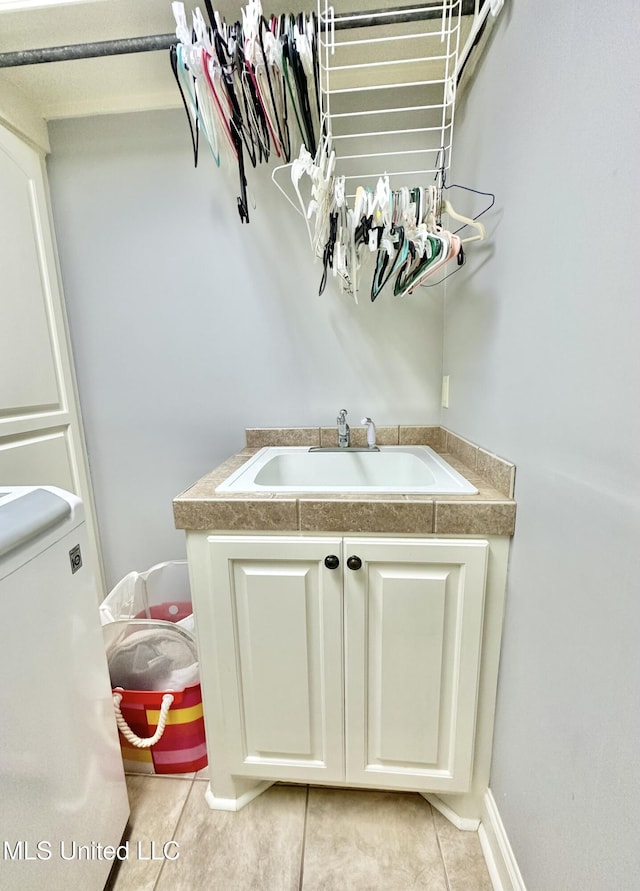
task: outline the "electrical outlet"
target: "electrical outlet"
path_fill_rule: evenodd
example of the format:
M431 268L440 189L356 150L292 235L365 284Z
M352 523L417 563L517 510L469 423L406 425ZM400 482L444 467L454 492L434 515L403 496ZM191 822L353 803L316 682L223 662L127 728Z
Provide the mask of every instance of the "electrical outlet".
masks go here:
M450 379L449 375L444 375L442 378L442 394L441 403L443 408L449 408L449 383Z

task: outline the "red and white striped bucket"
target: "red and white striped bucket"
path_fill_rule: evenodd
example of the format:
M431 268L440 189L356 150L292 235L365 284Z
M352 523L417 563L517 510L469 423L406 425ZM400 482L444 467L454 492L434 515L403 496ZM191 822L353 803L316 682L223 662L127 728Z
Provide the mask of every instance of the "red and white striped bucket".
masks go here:
M207 755L200 684L196 684L179 691L162 692L125 690L118 688L113 691L122 754L125 770L132 773L167 774L187 773L197 771L207 766ZM156 735L158 741L150 742Z

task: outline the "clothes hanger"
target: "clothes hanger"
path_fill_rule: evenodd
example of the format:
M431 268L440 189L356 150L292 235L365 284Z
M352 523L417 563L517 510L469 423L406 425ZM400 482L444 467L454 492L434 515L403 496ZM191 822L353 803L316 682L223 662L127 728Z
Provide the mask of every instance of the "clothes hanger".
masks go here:
M294 69L296 85L298 91L302 113L310 151L314 153L316 144L315 127L314 125L309 84L314 79L314 59L308 24L304 13L299 13L293 24L293 32L296 57L296 64Z
M262 8L260 0L249 0L247 6L242 8L241 13L242 18L241 31L242 45L240 49L242 58L242 75L245 82L245 90L248 89L252 100L251 113L261 147L261 158L267 160L272 146L276 153L280 158L280 147L271 118L273 113L268 109L269 99L267 91L261 88L259 76L266 66L266 61L259 43L259 33L262 17Z
M312 10L307 25L307 35L311 46L312 56L312 62L314 86L316 99L316 110L318 118L319 123L322 117L321 110L321 93L319 83L318 43L317 39L318 29L318 24L316 12Z
M405 260L408 252L408 244L403 227L392 227L390 233L382 236L376 260L376 267L372 281L371 292L371 300L373 303L387 283L397 271ZM384 274L388 266L388 271Z
M255 73L259 83L266 78L267 90L261 89L265 106L269 105L267 118L271 120L272 137L279 157L283 155L286 161L290 161L290 146L286 121L281 120L276 99L276 91L274 87L275 77L272 81L271 69L277 70L277 64L278 52L280 56L280 68L281 66L281 49L273 34L268 28L265 18L261 15L258 27L258 41L262 56L261 60L255 67ZM273 132L273 123L277 130L277 140Z
M222 82L222 74L214 55L210 54L207 49L202 47L202 70L214 102L220 124L234 157L237 161L237 151L230 124L233 113L232 109L228 103L228 98ZM216 86L215 80L220 79L220 92ZM226 111L223 105L223 101L227 102Z
M445 263L450 249L449 240L445 231L437 234L428 234L428 239L430 250L425 250L424 256L402 268L394 284L394 295L402 297L411 292L426 277L425 272L432 269L434 270ZM414 248L414 256L418 256Z
M324 253L323 247L327 239L330 228L330 213L337 211L334 188L335 152L332 147L331 140L327 138L322 138L314 159L308 167L307 171L311 179L311 200L308 205L306 213L309 220L315 215L315 230L312 240L312 249L316 257L322 257Z
M452 260L457 258L462 250L461 239L456 235L449 232L445 232L449 245L449 249L447 253L442 255L439 261L428 269L425 274L421 276L413 283L412 290L416 287L422 286L424 281Z
M241 137L236 130L234 137L237 152L240 189L240 196L237 197L237 205L241 223L249 223L250 221L247 199L247 182L245 173L244 162L243 145Z
M217 64L221 75L221 79L230 109L230 127L234 144L236 144L236 134L240 137L254 168L257 162L256 147L248 125L245 121L236 90L238 75L234 62L235 44L235 38L230 29L221 20L216 12L214 20L216 24L213 30L213 43Z
M224 116L220 114L219 101L208 70L208 60L213 49L206 24L200 10L196 9L192 14L192 25L193 43L188 47L182 49L187 52L187 65L194 75L196 103L199 121L212 154L216 165L220 167L220 152L218 136L219 130L224 130L225 121Z
M460 244L460 249L457 255L457 268L448 273L436 282L426 283L420 283L420 287L425 288L429 288L438 286L448 278L456 273L466 263L466 259L463 246Z
M333 268L334 256L334 251L337 235L338 215L337 211L330 214L330 225L329 236L324 247L323 256L323 272L319 290L319 296L321 296L325 290L329 267Z
M204 0L205 6L209 20L210 25L213 30L216 30L218 27L217 15L212 6L211 0Z
M328 184L333 178L335 163L335 153L332 149L332 142L330 137L323 135L314 159L303 143L300 147L298 158L292 162L275 167L270 176L274 184L296 211L304 217L311 245L314 247L314 239L308 222L310 206L313 212L319 204L318 197L322 197L322 188L320 184L324 180ZM292 183L298 199L297 206L276 178L276 174L285 169L289 169ZM299 181L304 173L310 176L312 183L312 201L308 204L303 200L299 187Z
M190 95L190 88L186 87L187 95L183 86L182 78L188 76L188 73L181 73L182 66L178 57L178 44L171 46L169 50L170 62L171 67L181 98L187 117L191 140L194 160L194 167L198 166L199 142L199 132L197 120L190 108L190 100L188 101L187 96Z
M260 148L259 160L267 162L269 158L273 146L279 158L280 153L275 132L270 120L255 73L254 67L247 57L244 51L240 50L239 57L242 61L242 77L245 90L249 100L248 105L249 111Z
M303 199L300 190L299 183L304 172L311 176L313 175L313 160L304 145L302 145L297 159L293 161L290 166L291 170L291 180L298 199L302 215L304 218L310 243L313 247L313 237L307 213L308 209L308 205Z
M279 75L278 81L278 100L281 112L280 118L282 122L284 142L283 146L285 158L289 161L291 158L291 138L288 120L288 114L287 91L284 68L283 47L281 39L281 27L283 16L279 17L273 16L271 20L271 31L274 37L273 65Z
M355 303L358 304L357 293L354 287L354 274L352 268L354 246L353 241L352 213L348 208L344 191L344 177L336 177L334 184L334 191L336 191L336 201L338 212L338 232L336 242L334 262L334 275L339 276L340 290L354 296Z
M446 212L453 218L463 223L463 226L456 230L456 234L460 232L466 226L472 226L477 230L478 234L462 240L462 244L486 239L486 232L483 225L478 222L479 218L493 207L495 203L495 194L483 191L459 184L447 184L446 179L446 172L444 163L436 175L436 179L440 181L440 185L441 203L448 199L442 197L442 193L451 189L458 189L489 198L490 202L477 214L471 219L456 212L448 201L447 202L449 208Z
M316 104L320 121L317 63L316 18L304 14L274 17L267 21L262 14L261 0L249 0L241 15L242 21L227 25L209 0L205 0L206 19L199 9L193 11L193 30L187 26L183 3L175 2L178 44L171 52L171 65L188 121L195 165L198 161L200 129L209 145L216 163L220 165L220 144L228 145L237 162L240 185L238 208L242 222L249 222L245 165L246 158L255 167L259 162L268 160L272 152L290 162L291 154L287 93L293 106L303 142L315 153L320 144L315 135L314 113ZM314 205L303 209L303 215L315 215L315 233L309 232L316 243L316 253L321 255L330 226L328 210L333 198L327 187L329 176L313 171L312 188ZM271 178L291 203L295 205L276 180L277 166Z
M470 226L477 230L478 234L473 236L466 237L460 240L462 244L478 241L485 240L486 236L486 231L482 223L477 220L466 217L458 213L446 198L441 200L440 206L441 212L449 214L448 216L460 222L464 223L464 226Z
M241 112L241 124L243 131L251 145L251 151L245 139L251 165L255 168L258 162L268 159L269 153L268 132L263 120L261 111L248 72L243 50L243 40L240 22L236 22L229 30L228 52L231 60L230 75L233 81L235 93L242 99Z
M230 130L236 153L240 188L240 194L237 198L237 206L241 223L250 223L247 195L247 183L245 169L243 144L247 149L252 164L255 168L255 147L249 144L249 140L245 129L240 106L235 92L228 44L224 41L223 29L216 13L213 17L213 37L217 60L222 74L222 79L232 112L230 120Z
M171 68L179 90L181 98L187 117L189 127L194 158L194 167L198 166L199 142L199 133L197 109L197 102L192 74L185 67L181 50L182 44L191 44L191 34L186 21L186 14L183 2L172 2L172 10L176 24L176 36L178 43L171 46L169 50Z
M214 98L210 89L204 73L205 60L203 47L194 45L187 68L194 74L195 111L197 116L199 128L204 136L216 166L220 167L220 154L218 136L217 116ZM178 46L178 54L180 55L181 46Z
M301 139L305 142L305 136L298 107L291 84L291 79L289 74L290 69L293 77L292 64L293 55L294 51L291 44L286 21L287 17L283 15L280 22L281 32L281 39L284 78L286 89L288 91ZM285 21L283 25L283 18Z

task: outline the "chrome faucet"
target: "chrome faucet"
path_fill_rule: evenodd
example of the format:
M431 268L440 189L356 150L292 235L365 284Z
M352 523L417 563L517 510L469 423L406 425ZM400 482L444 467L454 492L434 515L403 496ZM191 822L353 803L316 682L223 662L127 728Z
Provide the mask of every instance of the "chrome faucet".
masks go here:
M337 452L349 450L351 452L366 452L368 451L379 452L380 448L376 444L376 434L375 425L369 417L362 419L361 423L366 424L367 430L367 446L351 446L350 435L350 428L346 420L347 413L347 409L341 409L338 414L337 419L337 438L338 442L337 446L313 446L309 448L309 452Z
M350 428L346 421L347 409L343 409L339 411L337 418L337 423L338 445L341 448L350 448Z

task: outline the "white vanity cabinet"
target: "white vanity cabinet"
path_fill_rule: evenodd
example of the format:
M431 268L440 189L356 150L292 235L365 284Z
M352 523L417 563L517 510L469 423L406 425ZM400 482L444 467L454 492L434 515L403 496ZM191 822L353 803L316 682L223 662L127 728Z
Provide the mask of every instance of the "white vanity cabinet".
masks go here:
M193 533L188 535L189 560L200 651L204 705L210 756L212 806L234 807L214 800L241 798L243 780L286 780L437 792L466 792L471 786L489 542L483 539L395 538L352 536L220 535Z

